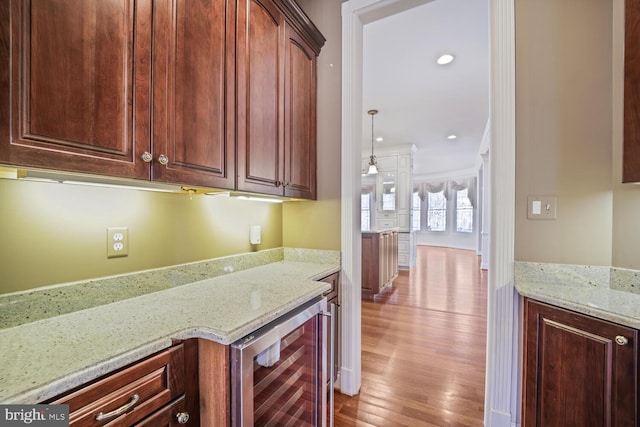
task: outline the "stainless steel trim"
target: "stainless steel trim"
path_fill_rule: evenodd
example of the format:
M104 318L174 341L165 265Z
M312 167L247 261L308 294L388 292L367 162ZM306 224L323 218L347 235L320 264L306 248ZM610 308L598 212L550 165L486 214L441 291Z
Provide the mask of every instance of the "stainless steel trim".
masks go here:
M329 400L328 404L330 405L329 412L330 410L329 427L334 427L334 382L335 360L336 338L335 329L336 331L336 315L337 305L333 303L329 305L330 315L330 338L332 342L330 354L330 364L328 372L329 378Z
M327 311L327 300L323 297L318 297L286 314L256 331L250 335L237 341L230 346L231 352L232 396L232 426L252 426L254 410L253 403L253 360L257 355L277 342L291 332L309 320ZM323 338L322 380L326 387L326 353L326 338ZM323 408L326 409L326 389L320 397L323 401ZM324 320L321 324L323 329L321 333L326 337L326 328Z

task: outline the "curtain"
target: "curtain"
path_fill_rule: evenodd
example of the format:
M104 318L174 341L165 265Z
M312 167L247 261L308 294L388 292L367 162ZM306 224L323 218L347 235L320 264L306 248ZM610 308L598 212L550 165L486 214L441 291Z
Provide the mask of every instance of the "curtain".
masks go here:
M444 196L448 201L454 192L466 189L468 190L468 197L472 206L475 208L477 201L477 192L476 177L469 177L460 179L432 182L416 183L414 186L413 191L418 193L420 199L424 202L427 196L427 193L436 193L443 191Z
M416 184L415 183L413 192L417 192L422 202L426 201L427 193L436 193L445 190L447 186L447 181L442 181L440 182L428 182ZM446 197L448 200L447 191L445 191L445 199Z
M375 185L373 184L362 184L361 190L361 194L370 194L374 193Z

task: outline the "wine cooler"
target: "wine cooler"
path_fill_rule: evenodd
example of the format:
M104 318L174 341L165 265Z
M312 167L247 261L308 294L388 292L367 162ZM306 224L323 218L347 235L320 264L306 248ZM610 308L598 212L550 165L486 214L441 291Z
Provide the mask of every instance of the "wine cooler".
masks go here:
M248 336L237 341L231 345L232 398L232 426L327 426L332 414L332 374L332 360L328 353L331 325L331 315L328 311L326 298L317 298L285 315Z

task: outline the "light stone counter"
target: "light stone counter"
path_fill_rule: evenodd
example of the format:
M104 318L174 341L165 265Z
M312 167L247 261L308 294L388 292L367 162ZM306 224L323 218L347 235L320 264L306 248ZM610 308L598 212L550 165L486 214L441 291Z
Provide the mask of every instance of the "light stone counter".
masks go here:
M515 262L515 286L520 295L539 301L634 328L640 329L640 294L637 293L640 288L640 276L637 271L606 267L520 262Z
M176 287L18 325L0 330L0 403L36 403L47 399L170 346L172 339L204 338L228 345L294 308L327 291L330 287L328 283L313 281L339 271L339 263L321 263L290 261L299 258L295 252L288 259Z

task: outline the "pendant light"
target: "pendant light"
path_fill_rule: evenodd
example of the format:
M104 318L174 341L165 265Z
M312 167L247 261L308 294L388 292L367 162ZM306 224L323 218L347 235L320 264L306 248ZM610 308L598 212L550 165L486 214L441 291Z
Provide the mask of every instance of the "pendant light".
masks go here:
M373 109L368 111L368 114L371 115L372 126L371 137L371 149L372 149L370 158L368 171L367 174L378 174L377 163L376 158L374 154L374 115L378 113L378 110Z

